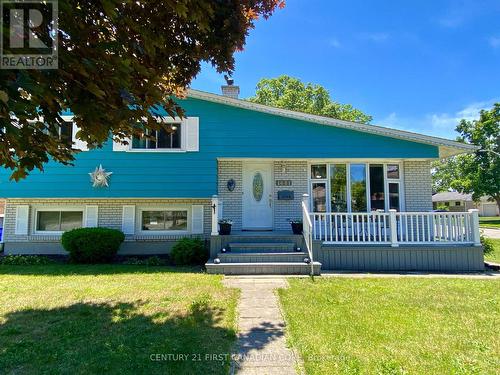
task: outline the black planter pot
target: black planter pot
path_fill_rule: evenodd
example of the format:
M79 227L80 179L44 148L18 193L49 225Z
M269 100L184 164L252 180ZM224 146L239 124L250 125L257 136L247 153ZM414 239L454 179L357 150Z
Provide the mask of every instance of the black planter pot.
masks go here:
M303 233L303 224L301 223L291 223L293 234L295 234L299 235Z
M226 223L224 224L219 224L219 235L230 235L231 231L232 224L228 224Z

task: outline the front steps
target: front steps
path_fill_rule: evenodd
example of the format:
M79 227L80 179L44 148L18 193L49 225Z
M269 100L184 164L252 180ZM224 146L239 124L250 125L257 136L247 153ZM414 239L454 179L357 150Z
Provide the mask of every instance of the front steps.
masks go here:
M311 264L303 261L308 257L307 252L301 251L296 251L296 244L292 242L251 242L248 238L243 241L229 243L225 246L226 252L220 252L216 254L214 258L209 260L206 264L207 273L212 274L239 275L311 275ZM313 267L313 275L319 275L321 266L320 262L314 262ZM214 259L218 259L221 263L215 263Z

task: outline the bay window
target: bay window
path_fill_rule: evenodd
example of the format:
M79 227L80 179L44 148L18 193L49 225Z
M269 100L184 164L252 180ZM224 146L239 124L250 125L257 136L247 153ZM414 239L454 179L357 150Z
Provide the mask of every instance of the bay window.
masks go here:
M382 164L370 164L369 170L370 188L370 202L371 210L385 210L385 195L384 172L384 168Z
M333 212L347 212L347 172L345 164L331 164L330 167L330 188L331 210Z
M366 186L366 164L351 164L350 167L351 208L351 212L363 212L367 211Z
M313 185L312 186L313 208L314 212L326 212L327 207L326 206L326 182L321 182L317 183L315 182L311 184Z
M400 209L399 187L399 182L389 182L388 186L389 194L389 209L395 209L399 211Z
M386 211L390 209L401 210L401 174L400 165L396 163L328 163L321 164L311 164L310 171L311 186L310 184L312 211L317 212L366 212L380 210Z

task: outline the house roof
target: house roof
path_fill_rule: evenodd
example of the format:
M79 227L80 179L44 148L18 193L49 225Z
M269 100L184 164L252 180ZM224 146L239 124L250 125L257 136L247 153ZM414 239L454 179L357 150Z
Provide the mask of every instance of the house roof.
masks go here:
M188 91L188 97L255 111L309 122L353 130L368 133L400 139L436 146L439 148L439 157L444 158L463 153L471 152L477 150L477 146L462 143L442 138L436 137L375 125L370 125L337 119L284 109L269 106L251 102L247 100L236 99L221 95L190 89Z
M472 201L472 194L467 194L451 191L453 192L443 192L437 193L432 196L432 200L433 202L454 201Z

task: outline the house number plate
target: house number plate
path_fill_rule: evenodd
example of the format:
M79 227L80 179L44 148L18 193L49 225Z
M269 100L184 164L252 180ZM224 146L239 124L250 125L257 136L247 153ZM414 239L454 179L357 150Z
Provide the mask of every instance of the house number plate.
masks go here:
M276 180L275 182L276 186L292 186L292 180Z

